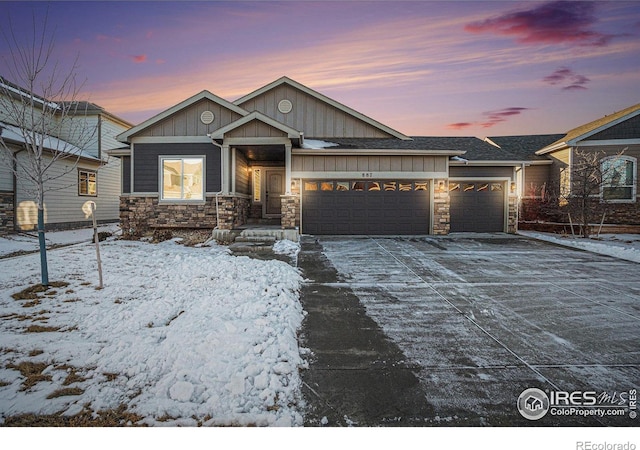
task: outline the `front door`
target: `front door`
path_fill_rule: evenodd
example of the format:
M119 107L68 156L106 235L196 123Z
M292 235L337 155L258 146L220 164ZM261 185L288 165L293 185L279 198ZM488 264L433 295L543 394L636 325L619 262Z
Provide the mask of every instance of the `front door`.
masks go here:
M285 192L285 174L283 170L279 169L268 169L266 172L266 188L265 192L266 202L265 215L268 216L281 215L281 197Z

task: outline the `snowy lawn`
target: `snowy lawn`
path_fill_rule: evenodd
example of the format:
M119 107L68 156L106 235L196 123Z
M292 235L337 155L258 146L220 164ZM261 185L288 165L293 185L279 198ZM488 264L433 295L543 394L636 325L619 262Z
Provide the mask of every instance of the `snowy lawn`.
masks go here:
M20 414L48 415L62 413L67 416L122 407L141 418L137 423L155 426L216 426L220 425L297 426L303 424L299 369L306 365L299 352L296 333L304 317L298 294L302 279L298 271L286 263L231 256L225 246L185 247L174 240L157 244L111 239L101 244L105 288L97 291L97 272L94 245L87 243L49 251L50 280L64 283L46 292L23 293L20 300L12 296L39 282L39 260L36 254L0 260L0 423Z
M640 263L640 235L634 234L602 234L598 237L594 236L590 238L586 239L579 236L563 235L530 231L519 231L518 234L529 237L549 242L613 257L626 260Z

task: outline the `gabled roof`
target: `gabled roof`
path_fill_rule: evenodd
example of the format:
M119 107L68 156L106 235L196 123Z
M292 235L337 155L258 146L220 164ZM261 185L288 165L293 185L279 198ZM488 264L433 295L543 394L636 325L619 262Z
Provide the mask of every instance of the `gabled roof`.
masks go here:
M563 148L575 145L578 142L585 139L594 134L611 127L640 114L640 103L598 119L570 130L565 136L536 152L536 154L541 155Z
M507 136L498 136L484 138L488 143L492 143L505 152L512 155L514 160L531 161L542 160L546 160L546 157L536 154L535 152L562 138L565 135L559 134L546 134L544 135L529 135Z
M36 145L42 145L43 149L59 153L67 154L74 157L80 157L88 160L101 161L101 160L82 149L64 140L48 135L30 132L25 136L24 130L19 127L5 123L0 122L0 138L6 142L20 145L29 144L33 144L32 140L35 136Z
M183 109L188 107L204 99L207 99L242 116L246 116L249 112L238 106L206 90L204 90L199 93L183 101L160 113L121 134L117 136L117 140L124 143L127 143L130 137L178 112Z
M246 124L254 120L260 121L287 134L288 138L297 139L301 138L302 134L300 131L294 129L271 118L257 111L252 112L222 128L216 130L209 135L210 138L215 139L224 139L224 134L241 127Z
M285 76L277 80L262 87L253 92L234 101L234 104L239 105L248 101L258 96L283 84L287 84L313 97L363 121L368 124L385 132L386 133L403 140L411 140L411 138L373 119L361 113L299 83Z
M411 140L399 140L392 138L332 138L328 140L337 145L331 147L331 149L350 149L413 150L433 150L446 152L449 151L473 151L481 148L487 150L493 147L479 139L472 137L411 137Z

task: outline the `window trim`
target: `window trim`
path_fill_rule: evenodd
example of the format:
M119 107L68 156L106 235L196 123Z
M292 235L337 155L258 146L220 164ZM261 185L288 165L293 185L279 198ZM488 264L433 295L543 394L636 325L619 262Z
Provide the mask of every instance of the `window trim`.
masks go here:
M98 197L98 187L97 172L96 170L79 168L77 169L78 177L78 196L87 197ZM86 181L87 185L86 187L87 193L82 193L81 191L82 183L81 179L82 173L86 173L87 177ZM89 178L89 174L94 176L95 189L95 193L91 194L89 191L89 185L90 181Z
M605 188L615 186L605 185L604 176L600 188L600 201L607 203L635 203L637 195L637 175L638 171L637 162L637 158L625 155L615 155L602 158L600 161L600 168L602 173L604 173L603 166L606 161L617 160L630 162L633 164L632 173L633 176L632 185L619 185L614 187L631 187L631 198L623 199L604 199L604 192Z
M160 155L158 158L159 162L158 167L158 199L159 203L178 203L183 204L187 203L196 204L202 204L206 203L206 155ZM202 159L202 198L198 199L168 198L163 198L164 190L164 160L185 160L188 159Z

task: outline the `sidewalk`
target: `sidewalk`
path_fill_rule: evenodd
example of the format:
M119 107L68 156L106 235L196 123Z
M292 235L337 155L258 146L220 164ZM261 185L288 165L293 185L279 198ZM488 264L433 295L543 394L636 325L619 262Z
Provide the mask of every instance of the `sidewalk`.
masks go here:
M39 251L39 245L37 231L31 231L5 235L0 238L0 258L5 258ZM85 242L90 242L93 238L93 228L84 228L71 230L46 232L45 236L48 249ZM119 225L116 223L98 226L98 232L105 231L115 233L120 230Z

